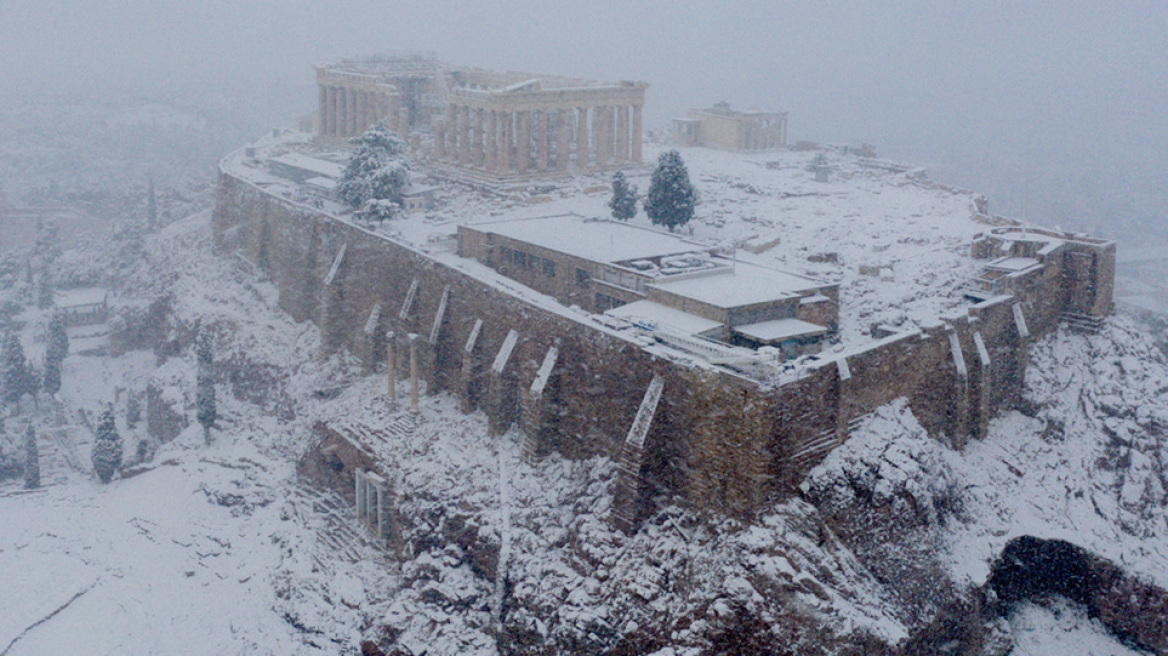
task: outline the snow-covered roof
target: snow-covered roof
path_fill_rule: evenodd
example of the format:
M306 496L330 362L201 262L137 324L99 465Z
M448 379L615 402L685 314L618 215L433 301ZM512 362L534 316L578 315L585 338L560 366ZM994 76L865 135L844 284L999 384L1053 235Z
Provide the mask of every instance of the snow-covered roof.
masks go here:
M1013 272L1023 271L1041 265L1037 259L1025 257L1004 257L992 261L987 264L987 268Z
M305 182L306 185L317 187L331 191L336 188L337 181L331 178L322 176L317 176L307 179Z
M723 327L720 322L697 316L653 301L641 300L604 312L607 315L627 320L646 328L666 330L685 335L697 335Z
M735 260L733 267L724 269L722 274L676 280L656 280L649 286L675 295L693 299L720 308L730 308L772 301L795 296L799 292L822 287L824 283L774 269Z
M308 156L300 153L287 153L270 158L270 161L313 173L322 176L337 179L343 174L344 166L339 164Z
M608 220L591 220L575 215L561 215L523 219L518 219L475 224L474 228L595 262L612 263L699 251L709 250L708 246L676 235Z
M828 332L827 328L794 318L787 318L733 327L734 332L760 343L769 344L795 338L823 335Z
M91 288L81 288L57 290L54 292L56 306L63 309L73 307L98 304L105 302L107 294L106 290L102 288L93 287Z

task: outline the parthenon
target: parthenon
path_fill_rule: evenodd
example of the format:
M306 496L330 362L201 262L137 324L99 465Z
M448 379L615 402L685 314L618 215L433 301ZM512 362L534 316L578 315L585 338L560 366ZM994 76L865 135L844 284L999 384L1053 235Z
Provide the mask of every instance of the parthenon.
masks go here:
M619 168L642 163L642 110L647 83L626 81L607 83L564 77L446 66L430 55L391 55L316 66L319 95L317 133L320 138L349 138L385 117L400 135L427 144L425 150L435 162L479 177L497 180Z

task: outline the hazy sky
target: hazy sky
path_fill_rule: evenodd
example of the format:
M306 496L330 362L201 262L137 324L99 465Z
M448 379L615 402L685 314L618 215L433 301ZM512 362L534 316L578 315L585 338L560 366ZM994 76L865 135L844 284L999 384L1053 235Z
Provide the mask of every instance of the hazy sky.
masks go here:
M972 185L1057 164L1112 175L1127 168L1168 184L1168 2L0 0L0 89L90 90L115 85L123 89L196 89L216 82L312 84L312 62L390 49L431 49L448 62L610 79L649 81L646 116L656 126L690 107L726 100L737 106L791 111L790 138L874 143L883 154L957 169Z

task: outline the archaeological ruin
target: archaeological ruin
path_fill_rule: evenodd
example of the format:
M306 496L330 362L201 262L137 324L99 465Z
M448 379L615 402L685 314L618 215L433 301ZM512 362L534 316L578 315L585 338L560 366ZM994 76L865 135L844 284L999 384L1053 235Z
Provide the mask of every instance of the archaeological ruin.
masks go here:
M642 163L642 111L647 83L625 81L612 83L530 73L492 71L446 65L430 54L400 53L324 64L316 66L318 90L317 135L325 139L350 138L382 119L417 148L426 147L434 163L473 180L509 181L549 175L622 168Z
M570 214L410 223L412 237L355 224L342 207L305 196L301 181L280 178L278 158L302 147L293 139L244 148L222 159L213 224L216 248L239 258L278 287L280 307L296 319L317 324L324 356L345 349L373 371L386 367L391 381L412 380L413 410L419 394L454 393L466 412L482 411L495 435L518 428L525 458L609 456L621 465L612 521L632 531L662 497L679 499L701 510L748 518L768 504L795 492L808 471L845 440L858 419L896 398L905 398L927 431L957 448L986 434L988 419L1019 405L1030 342L1062 324L1093 331L1112 310L1115 244L1081 235L1032 228L974 209L971 219L984 228L967 248L980 273L966 285L962 304L930 319L875 330L868 341L840 341L840 285L759 265L679 235ZM349 136L384 116L403 130L429 130L432 157L420 165L440 171L456 168L493 178L554 170L572 172L640 161L642 84L593 85L568 80L446 68L424 58L348 62L318 69L321 105L317 139ZM358 431L321 426L321 448L313 456L319 476L356 503L363 520L389 535L386 505L393 494ZM784 143L784 127L754 144L771 149Z
M788 113L770 112L758 110L741 111L732 109L729 103L720 102L707 109L690 109L685 118L674 118L673 123L674 142L681 146L700 146L732 151L753 151L779 148L786 146Z

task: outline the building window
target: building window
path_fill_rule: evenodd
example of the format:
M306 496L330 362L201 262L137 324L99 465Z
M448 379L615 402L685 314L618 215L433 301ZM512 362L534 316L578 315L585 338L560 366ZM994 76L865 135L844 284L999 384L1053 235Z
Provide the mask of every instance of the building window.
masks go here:
M543 259L542 263L542 267L544 275L551 277L555 277L555 262L547 259Z
M514 250L513 255L514 264L519 267L527 267L527 255L524 251Z
M611 309L625 305L626 303L619 299L598 292L595 297L595 303L597 312L604 312Z
M590 274L586 269L578 268L576 270L576 279L579 286L583 287L587 287L590 282Z

